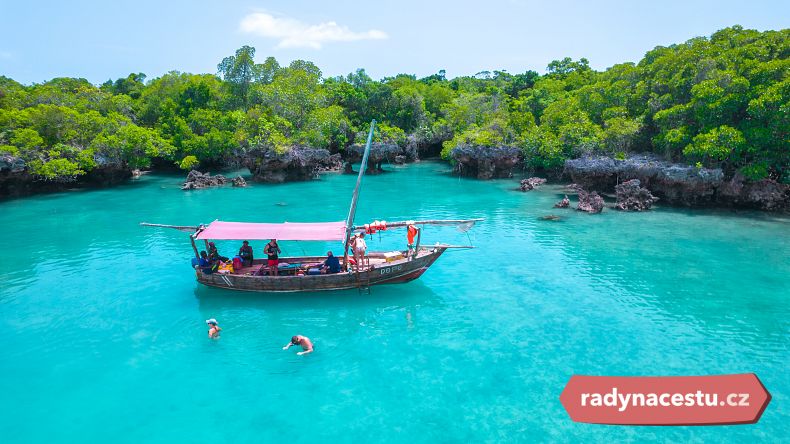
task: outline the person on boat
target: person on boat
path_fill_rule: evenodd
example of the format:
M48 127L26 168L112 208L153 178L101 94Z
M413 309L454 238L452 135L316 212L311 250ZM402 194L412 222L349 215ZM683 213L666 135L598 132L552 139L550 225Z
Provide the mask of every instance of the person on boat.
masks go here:
M355 236L353 240L351 245L353 253L355 263L356 271L359 272L361 267L365 267L364 261L366 260L365 255L367 247L364 239L365 233L363 232Z
M267 265L269 269L269 276L278 276L279 255L281 252L276 239L271 239L264 249L264 253L268 255Z
M416 255L416 251L412 252L415 248L415 238L419 232L419 228L412 224L409 224L407 228L407 242L408 256Z
M209 327L208 333L208 337L211 339L218 339L220 336L220 331L222 330L218 325L216 319L212 318L207 320L206 319L206 323Z
M238 256L241 258L243 266L247 267L252 265L253 259L253 250L248 241L244 239L242 247L239 250Z
M297 353L297 355L304 355L310 353L314 351L313 345L311 341L307 336L296 335L291 338L291 342L290 342L283 347L283 350L287 350L292 346L299 345L302 347L303 351Z
M224 257L219 254L214 242L209 242L209 246L208 257L209 261L214 265L221 261L224 262L228 261L228 257Z
M339 258L333 255L332 251L327 251L327 259L323 263L320 268L322 274L330 274L339 273L341 269Z
M211 264L207 253L204 249L200 253L200 258L198 259L198 263L195 268L200 269L203 273L208 274L212 274L212 269Z

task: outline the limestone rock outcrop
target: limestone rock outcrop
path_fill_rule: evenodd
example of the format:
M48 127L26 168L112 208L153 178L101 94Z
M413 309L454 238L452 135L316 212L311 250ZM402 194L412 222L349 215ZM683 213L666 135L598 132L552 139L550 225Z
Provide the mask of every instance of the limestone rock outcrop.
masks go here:
M513 168L522 161L522 152L519 148L506 146L496 147L470 146L456 146L451 152L451 157L455 161L454 172L460 175L474 177L485 180L496 178L507 178L511 177Z
M546 183L546 179L541 178L537 177L529 177L531 178L524 179L520 181L520 188L522 192L530 191L535 188L545 183Z
M577 210L592 213L601 213L604 207L604 200L597 192L593 191L589 193L583 190L578 190L578 196L579 200L577 206Z
M637 179L632 179L615 186L617 200L615 204L615 208L622 211L642 211L649 210L655 202L659 200L657 197L653 196L647 188L641 187L641 182Z

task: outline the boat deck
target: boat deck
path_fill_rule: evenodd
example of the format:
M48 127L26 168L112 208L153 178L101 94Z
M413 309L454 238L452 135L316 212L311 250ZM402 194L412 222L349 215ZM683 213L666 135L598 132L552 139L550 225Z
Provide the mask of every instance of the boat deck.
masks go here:
M282 257L278 260L281 265L278 269L278 275L294 275L299 270L306 272L311 268L318 268L326 260L326 256L299 256L297 257ZM393 264L406 261L406 251L393 251L389 252L371 252L366 255L366 266L360 268L361 271L366 271L374 269L381 266ZM247 266L233 272L232 274L238 275L257 276L269 276L269 269L266 259L254 259L252 266ZM421 250L417 257L421 257L429 254L427 251ZM340 256L341 268L345 268L342 257ZM287 267L283 267L282 264L287 264ZM399 257L396 253L400 253Z

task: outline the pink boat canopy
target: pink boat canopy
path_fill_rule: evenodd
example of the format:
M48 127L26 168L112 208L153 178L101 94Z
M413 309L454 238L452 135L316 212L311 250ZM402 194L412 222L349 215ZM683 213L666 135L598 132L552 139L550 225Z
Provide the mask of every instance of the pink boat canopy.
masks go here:
M198 234L197 239L216 240L263 240L267 239L317 241L345 241L345 222L299 223L251 223L214 221Z

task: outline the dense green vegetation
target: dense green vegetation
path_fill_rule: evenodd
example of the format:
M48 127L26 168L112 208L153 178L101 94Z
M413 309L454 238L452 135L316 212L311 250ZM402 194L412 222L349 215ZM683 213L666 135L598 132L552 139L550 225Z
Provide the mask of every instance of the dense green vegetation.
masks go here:
M514 75L501 71L479 73L474 76L446 79L443 71L422 79L402 74L375 82L362 69L342 77L323 78L320 69L310 62L298 60L284 67L271 57L255 64L255 48L245 46L218 64L218 75L173 72L149 81L141 72L96 86L83 79L57 78L45 83L26 86L0 76L0 152L23 159L31 173L47 180L71 180L103 165L143 168L156 164L184 167L225 165L243 157L251 149L286 150L298 144L340 151L363 138L367 123L374 117L381 122L378 137L396 143L441 151L445 158L458 145L520 146L530 167L559 168L566 159L593 152L622 157L634 151L655 152L669 159L723 168L729 173L740 171L752 179L771 177L790 183L790 30L760 32L735 26L681 44L652 49L636 64L624 62L601 73L590 68L587 59L553 61L544 76L532 71Z

